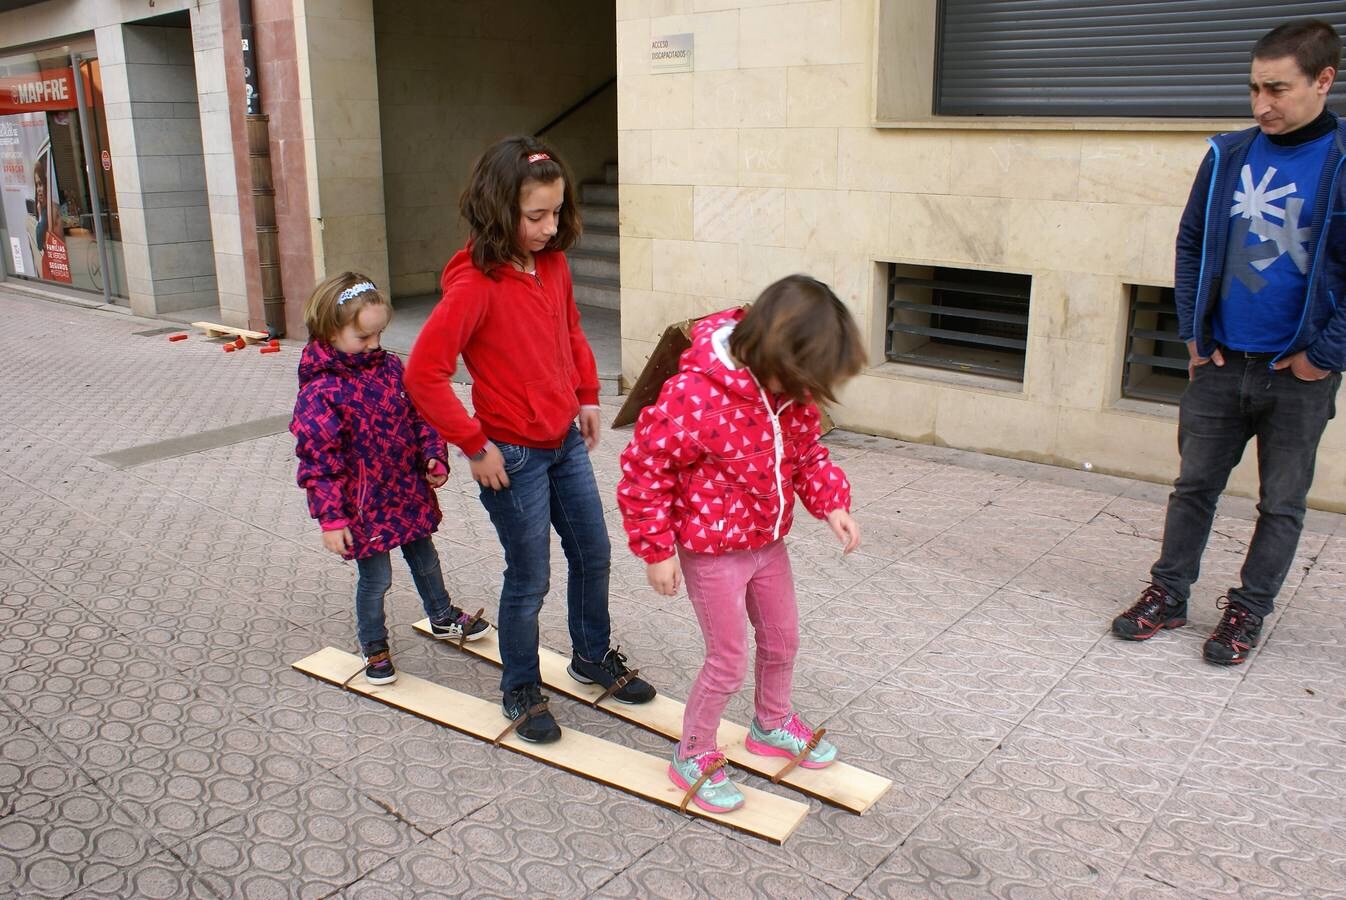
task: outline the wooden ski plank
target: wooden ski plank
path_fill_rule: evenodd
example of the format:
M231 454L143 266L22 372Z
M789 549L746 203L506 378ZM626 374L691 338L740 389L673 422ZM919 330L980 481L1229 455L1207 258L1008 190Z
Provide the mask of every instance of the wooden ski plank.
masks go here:
M202 330L208 337L221 337L229 335L241 337L248 343L254 343L267 340L267 333L202 321L191 323L192 327Z
M824 769L795 768L779 782L817 799L858 814L863 813L892 787L889 779L839 761ZM660 693L649 704L625 705L609 698L598 707L627 721L674 740L680 738L685 705ZM723 720L717 737L720 747L730 762L739 768L770 778L788 761L782 758L765 757L749 752L744 745L748 728ZM540 667L544 684L557 692L590 704L603 692L599 686L578 683L565 672L570 659L544 647L539 647ZM497 665L501 662L496 630L492 628L485 637L464 643L464 649ZM422 619L412 626L420 632L430 636L428 619Z
M361 677L362 658L329 646L291 665L300 672L477 738L491 742L509 723L497 704L434 683L401 671L395 684L372 686ZM562 739L550 744L530 744L512 733L501 742L501 746L540 761L676 810L684 792L671 783L667 774L667 760L564 727ZM741 785L746 804L731 813L713 814L689 803L688 813L764 839L779 845L796 829L808 811L807 804Z

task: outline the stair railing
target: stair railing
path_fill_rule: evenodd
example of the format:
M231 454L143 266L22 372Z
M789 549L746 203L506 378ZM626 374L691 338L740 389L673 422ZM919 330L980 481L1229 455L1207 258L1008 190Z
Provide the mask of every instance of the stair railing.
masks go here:
M614 74L602 83L588 92L581 98L534 132L534 136L540 137L589 103L609 88L615 85L618 77Z

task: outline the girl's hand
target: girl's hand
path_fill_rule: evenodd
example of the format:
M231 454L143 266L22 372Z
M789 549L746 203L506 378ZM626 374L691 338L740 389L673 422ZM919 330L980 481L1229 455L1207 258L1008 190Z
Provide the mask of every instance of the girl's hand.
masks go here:
M666 596L675 596L681 584L680 563L675 555L661 561L647 565L647 579L649 583L658 594Z
M338 555L344 556L349 553L353 543L352 535L348 527L325 531L322 534L323 543L326 550Z
M847 510L838 508L827 514L826 519L833 532L843 544L843 555L848 554L860 546L861 541L859 525L853 519Z
M601 423L598 409L582 408L578 415L578 422L580 431L588 451L592 452L597 446L599 442Z
M485 447L485 456L479 460L469 460L473 479L482 486L497 490L502 490L509 487L509 479L504 467L503 456L493 442L488 441Z
M427 482L432 489L437 489L447 482L448 474L448 470L444 463L437 459L432 459L427 462L425 478Z

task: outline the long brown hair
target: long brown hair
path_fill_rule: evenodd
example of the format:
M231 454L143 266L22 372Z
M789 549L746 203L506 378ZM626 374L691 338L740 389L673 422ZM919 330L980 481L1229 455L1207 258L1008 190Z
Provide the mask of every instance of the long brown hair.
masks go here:
M373 280L360 273L345 271L330 276L315 286L304 307L304 320L310 339L330 344L342 328L354 320L365 306L379 305L386 307L390 321L393 313L391 304L379 288L367 289L343 301L341 297L343 292L359 284L373 284Z
M748 368L762 385L775 379L784 393L800 403L818 399L835 403L835 389L862 370L868 360L858 329L848 310L827 285L807 275L790 275L766 287L729 336L729 349L734 358Z
M521 195L524 184L531 180L547 185L562 178L564 191L557 232L547 244L547 249L565 251L575 244L582 232L573 179L566 165L545 142L531 136L515 136L503 140L492 146L477 160L459 203L460 211L470 228L470 246L473 265L490 276L493 269L519 258L518 235Z

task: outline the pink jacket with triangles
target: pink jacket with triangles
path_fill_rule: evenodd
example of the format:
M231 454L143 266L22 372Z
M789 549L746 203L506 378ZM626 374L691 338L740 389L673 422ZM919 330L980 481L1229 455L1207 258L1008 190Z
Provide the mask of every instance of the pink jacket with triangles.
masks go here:
M622 477L616 492L631 550L649 564L673 556L676 544L697 553L719 554L763 547L789 533L796 493L811 514L821 519L836 508L850 509L850 486L842 470L830 461L827 449L819 443L820 418L816 407L766 393L748 369L735 366L728 352L728 337L744 312L735 308L707 317L694 325L692 346L681 356L679 373L666 380L656 402L641 411L632 440L621 456Z

